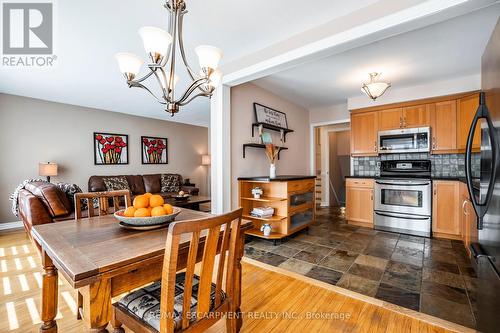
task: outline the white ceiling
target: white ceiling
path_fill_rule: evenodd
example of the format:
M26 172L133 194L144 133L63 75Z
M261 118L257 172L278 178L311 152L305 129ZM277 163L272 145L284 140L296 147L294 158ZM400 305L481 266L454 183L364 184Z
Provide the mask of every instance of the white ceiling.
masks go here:
M291 101L310 109L346 103L348 97L360 96L360 85L368 80L368 72L382 72L385 80L392 82L393 89L401 88L478 73L480 72L480 59L490 35L500 14L500 4L417 30L398 35L310 63L304 64L282 72L254 81L254 83Z
M114 57L115 52L128 51L144 56L141 40L137 33L138 28L145 25L167 27L167 13L160 0L108 0L104 1L88 0L84 1L56 1L55 53L58 57L55 68L14 68L0 67L0 92L89 107L205 126L209 125L209 103L207 99L199 99L184 108L181 113L171 119L163 110L146 92L138 89L128 89L117 67ZM302 0L187 0L189 13L185 19L185 33L184 38L189 60L194 64L193 49L198 44L212 44L220 47L226 52L222 64L259 50L301 32L374 3L377 0L364 0L350 1L314 0L314 6ZM181 75L180 87L187 85L187 75Z

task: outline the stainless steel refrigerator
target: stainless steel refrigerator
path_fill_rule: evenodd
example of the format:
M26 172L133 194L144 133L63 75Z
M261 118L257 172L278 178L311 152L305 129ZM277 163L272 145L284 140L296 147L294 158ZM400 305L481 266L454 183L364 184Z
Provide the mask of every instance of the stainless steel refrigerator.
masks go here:
M499 20L483 54L481 67L482 77L480 99L480 104L475 116L469 133L466 152L466 167L467 183L472 202L477 216L478 241L471 244L472 260L478 276L476 287L471 289L475 296L477 305L475 313L477 324L477 329L483 332L500 332L500 165L499 160L500 148L500 22ZM481 159L480 180L474 180L471 172L472 146L474 131L477 123L481 123Z

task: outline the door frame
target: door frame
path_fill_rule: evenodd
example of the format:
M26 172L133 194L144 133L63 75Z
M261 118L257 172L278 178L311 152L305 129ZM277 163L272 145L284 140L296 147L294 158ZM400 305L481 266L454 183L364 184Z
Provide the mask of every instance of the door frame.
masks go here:
M315 123L310 124L310 175L316 175L315 156L315 143L314 132L315 128L320 127L332 125L345 125L345 126L333 129L325 130L326 136L331 132L338 132L348 130L350 130L350 118L332 121ZM325 143L322 143L321 148L322 152L321 165L321 177L322 175L321 187L322 193L320 205L322 207L326 207L330 206L330 196L329 173L330 164L329 162L329 158L324 158L325 155L324 152L329 152L329 140L325 140ZM351 160L351 170L352 168L352 157Z

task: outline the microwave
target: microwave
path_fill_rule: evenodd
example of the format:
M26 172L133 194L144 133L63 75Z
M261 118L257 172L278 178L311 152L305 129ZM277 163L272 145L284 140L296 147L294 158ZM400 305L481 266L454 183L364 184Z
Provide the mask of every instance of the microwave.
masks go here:
M430 127L421 127L419 128L399 129L395 130L381 131L378 132L378 152L383 154L394 153L428 152L430 152L430 139L431 141Z

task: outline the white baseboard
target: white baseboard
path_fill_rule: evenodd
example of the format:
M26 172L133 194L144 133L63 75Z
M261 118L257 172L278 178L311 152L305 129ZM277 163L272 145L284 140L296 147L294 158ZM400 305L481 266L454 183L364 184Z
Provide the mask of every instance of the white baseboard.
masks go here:
M22 221L16 221L14 222L0 223L0 232L5 231L9 231L17 229L21 229L23 228L23 224Z

